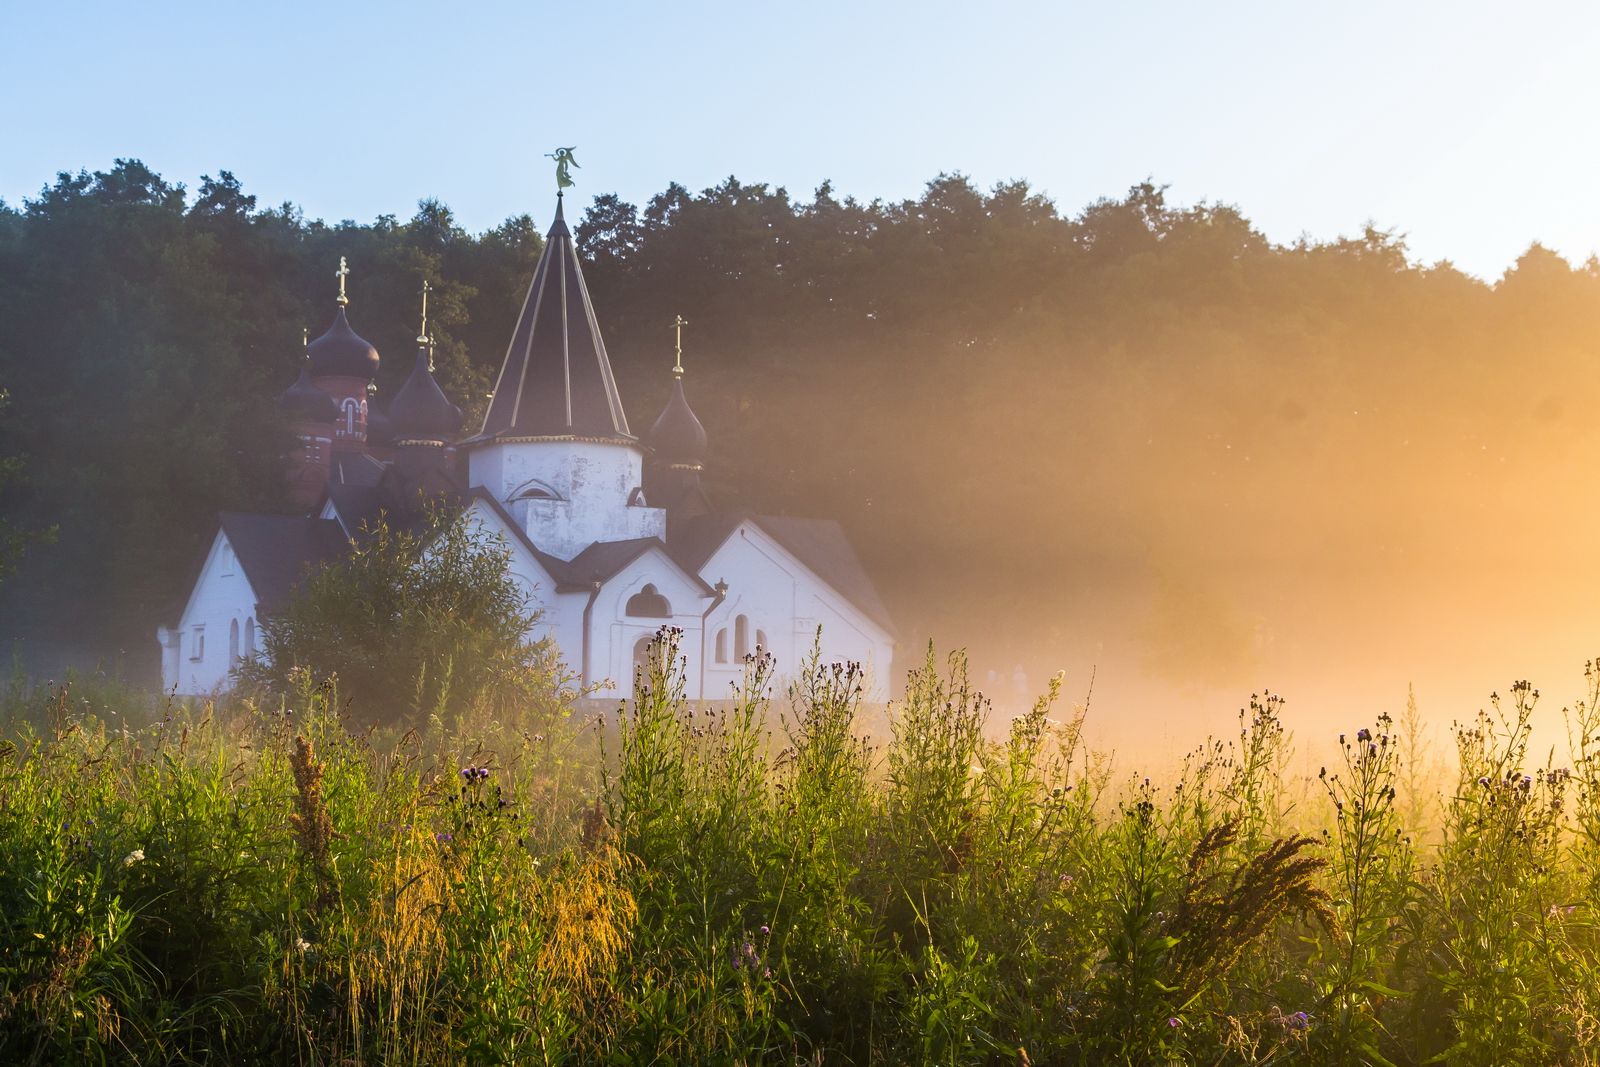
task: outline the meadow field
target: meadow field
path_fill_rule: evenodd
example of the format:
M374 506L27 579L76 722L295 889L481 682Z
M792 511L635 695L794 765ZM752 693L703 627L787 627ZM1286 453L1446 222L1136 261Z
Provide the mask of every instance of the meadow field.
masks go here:
M1589 668L1587 700L1555 710L1521 682L1454 729L1457 758L1443 778L1418 757L1416 714L1350 722L1326 768L1302 781L1275 697L1252 697L1235 734L1200 744L1175 771L1150 778L1125 755L1114 762L1084 748L1083 716L1052 686L1028 715L994 724L960 657L928 654L869 737L858 666L814 661L781 693L769 658L754 656L733 700L698 707L682 699L676 633L663 630L627 705L591 713L560 699L520 713L468 713L398 726L358 725L334 687L303 675L288 696L181 705L90 677L59 685L11 684L0 764L0 1063L444 1064L565 1063L1267 1064L1584 1064L1599 1059L1600 945L1593 905L1600 846L1600 674ZM1536 762L1527 745L1533 721L1567 716L1571 756Z

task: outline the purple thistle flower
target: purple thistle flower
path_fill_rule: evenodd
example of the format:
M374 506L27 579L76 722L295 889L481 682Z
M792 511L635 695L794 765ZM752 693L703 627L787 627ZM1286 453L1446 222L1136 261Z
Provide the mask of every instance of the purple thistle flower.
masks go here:
M1357 740L1360 742L1368 742L1371 738L1370 730L1366 728L1361 728L1357 734Z
M762 925L760 928L760 933L765 936L770 934L770 928L766 925Z
M1181 1020L1176 1017L1169 1017L1167 1023L1170 1028L1176 1029L1181 1026Z

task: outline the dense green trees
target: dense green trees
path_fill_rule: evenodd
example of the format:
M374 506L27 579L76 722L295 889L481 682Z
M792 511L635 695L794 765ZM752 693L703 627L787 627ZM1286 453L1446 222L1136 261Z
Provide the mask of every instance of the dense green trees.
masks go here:
M1492 286L1443 265L1412 264L1400 237L1373 229L1330 243L1273 244L1228 205L1173 206L1151 182L1069 216L1019 181L982 191L960 176L940 175L914 201L864 203L821 186L809 199L732 178L697 194L674 184L641 207L605 194L571 215L635 430L646 429L666 391L672 316L688 317L689 393L711 435L713 488L765 508L841 516L914 636L1008 583L1131 564L1186 573L1246 558L1383 572L1419 565L1458 566L1491 543L1514 555L1537 528L1541 558L1588 559L1580 528L1557 492L1600 459L1584 413L1600 393L1593 354L1600 326L1600 265L1571 266L1537 244ZM420 280L432 279L441 376L456 401L481 410L542 240L528 215L473 236L437 201L422 201L413 219L331 224L304 219L292 205L263 209L226 170L190 193L131 160L102 172L67 174L19 208L0 208L0 382L14 397L0 455L29 454L32 489L7 498L8 519L60 528L59 544L34 549L0 605L7 637L67 632L89 654L127 648L154 664L151 627L168 614L218 507L278 507L276 395L292 380L303 326L316 333L328 319L337 256L354 264L352 319L386 356L379 398L394 390L408 365ZM1181 611L1150 626L1195 632Z

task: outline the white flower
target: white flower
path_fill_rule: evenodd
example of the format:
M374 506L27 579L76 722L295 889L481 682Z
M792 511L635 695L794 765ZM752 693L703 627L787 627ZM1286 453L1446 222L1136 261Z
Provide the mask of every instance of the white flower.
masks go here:
M311 943L302 938L296 938L295 947L296 951L303 954L309 951L312 947Z
M126 867L145 860L145 854L143 850L136 848L127 855L123 860L123 866Z

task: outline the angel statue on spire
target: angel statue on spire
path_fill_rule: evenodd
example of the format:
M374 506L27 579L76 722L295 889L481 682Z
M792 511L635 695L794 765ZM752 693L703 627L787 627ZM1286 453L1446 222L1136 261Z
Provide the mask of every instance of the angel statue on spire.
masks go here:
M580 167L573 155L576 146L558 148L555 152L546 154L547 158L553 158L556 162L556 174L558 185L558 190L570 187L575 184L570 174L569 167Z

